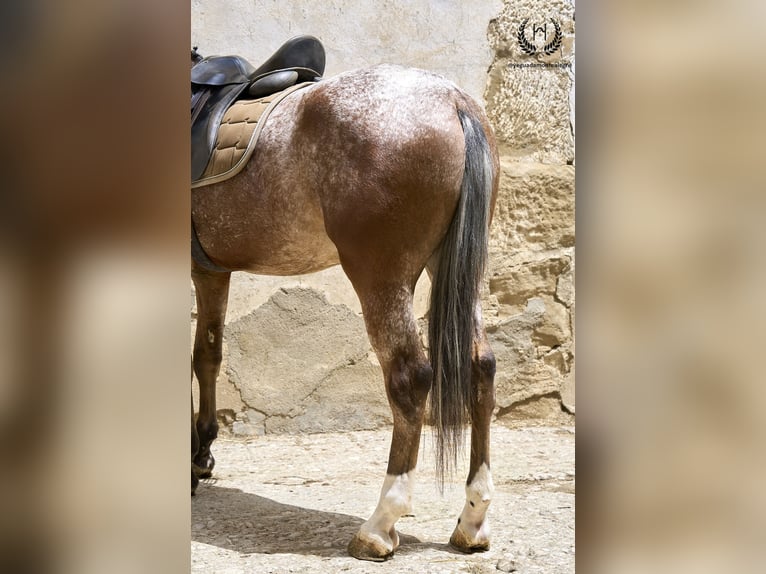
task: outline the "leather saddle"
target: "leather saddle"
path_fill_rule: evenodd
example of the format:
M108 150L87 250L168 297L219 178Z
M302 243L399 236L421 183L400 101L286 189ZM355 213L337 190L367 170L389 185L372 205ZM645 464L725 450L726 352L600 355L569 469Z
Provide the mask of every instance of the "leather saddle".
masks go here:
M218 128L226 111L238 98L260 98L288 88L300 82L317 81L321 79L325 66L325 51L320 41L312 36L305 35L295 37L287 41L267 60L257 69L240 56L213 56L200 60L195 48L192 52L192 61L198 61L191 69L191 182L199 180L207 166L217 139Z

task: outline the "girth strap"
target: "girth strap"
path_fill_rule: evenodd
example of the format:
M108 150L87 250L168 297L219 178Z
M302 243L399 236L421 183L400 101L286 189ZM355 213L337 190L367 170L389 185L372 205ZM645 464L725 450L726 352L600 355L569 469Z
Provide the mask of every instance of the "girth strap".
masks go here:
M202 247L199 241L194 222L193 217L191 219L191 254L194 261L208 271L221 272L230 272L231 270L219 266L212 261Z

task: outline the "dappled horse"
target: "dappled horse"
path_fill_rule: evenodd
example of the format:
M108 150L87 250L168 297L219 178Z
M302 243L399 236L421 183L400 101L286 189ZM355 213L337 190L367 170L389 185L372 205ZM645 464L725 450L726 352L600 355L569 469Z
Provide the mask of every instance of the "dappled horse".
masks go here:
M481 106L454 84L429 72L389 65L381 65L340 74L291 93L274 109L261 132L253 154L238 176L192 190L192 220L203 255L191 261L198 313L192 365L200 386L200 404L196 424L192 414L192 493L200 476L209 476L215 462L209 448L217 434L215 386L222 358L222 341L231 271L283 276L315 272L340 263L359 297L369 339L380 363L394 422L387 472L377 507L349 544L348 553L359 559L382 560L392 556L399 542L394 523L410 510L414 475L429 392L429 418L435 429L439 476L454 466L466 421L472 424L466 502L449 543L468 553L489 548L487 509L494 491L490 471L489 427L494 405L495 360L483 327L479 295L487 254L488 227L497 193L499 162L490 126ZM424 352L413 313L413 290L424 269L432 279L428 335L429 357Z

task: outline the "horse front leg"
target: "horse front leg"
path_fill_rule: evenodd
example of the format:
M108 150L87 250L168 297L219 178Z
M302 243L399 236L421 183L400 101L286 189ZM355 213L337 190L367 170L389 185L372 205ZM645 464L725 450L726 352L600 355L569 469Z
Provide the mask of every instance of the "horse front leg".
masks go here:
M400 543L395 524L401 516L411 512L413 483L419 448L426 401L432 382L433 373L430 364L423 351L412 314L411 295L399 293L374 304L363 304L368 333L384 372L387 395L392 411L394 424L387 471L377 507L370 518L362 526L348 546L348 553L358 559L381 561L390 558Z
M203 478L211 476L215 461L209 448L219 432L216 412L216 382L222 360L222 348L224 324L229 292L230 273L215 273L193 268L192 277L195 286L197 306L197 321L193 357L193 369L198 379L200 392L199 411L195 427L198 438L198 448L192 459L192 466L198 477ZM192 443L194 446L194 437L192 432Z
M450 545L463 552L472 552L488 550L490 545L490 529L487 512L494 490L490 468L490 424L495 404L495 389L494 385L495 365L495 358L486 338L479 309L477 313L477 332L474 338L474 345L472 357L472 403L470 411L472 429L471 434L471 448L469 473L466 484L466 502L450 540Z
M193 398L192 396L191 407L191 458L192 462L191 473L191 495L195 494L199 481L197 474L194 467L193 461L199 449L199 437L196 429L194 411Z

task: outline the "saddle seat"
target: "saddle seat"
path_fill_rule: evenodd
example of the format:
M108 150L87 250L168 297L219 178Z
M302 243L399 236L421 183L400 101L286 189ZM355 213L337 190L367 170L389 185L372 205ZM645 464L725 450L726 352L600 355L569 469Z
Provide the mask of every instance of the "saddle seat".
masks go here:
M286 89L300 82L320 81L325 67L325 51L320 41L312 36L305 35L295 37L287 41L257 69L241 56L216 56L204 58L191 68L191 178L193 183L202 176L210 160L222 118L230 106L241 97L261 98Z

